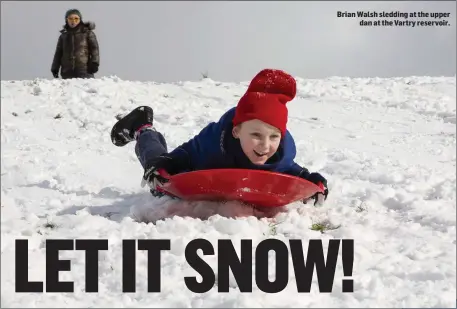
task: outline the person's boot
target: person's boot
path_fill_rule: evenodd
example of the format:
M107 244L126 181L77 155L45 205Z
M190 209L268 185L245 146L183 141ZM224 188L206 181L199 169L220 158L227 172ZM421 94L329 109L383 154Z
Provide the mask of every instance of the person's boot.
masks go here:
M111 131L111 139L113 144L119 147L124 146L130 142L135 140L136 131L137 132L143 129L149 128L153 129L153 111L151 107L145 106L141 106L136 108L128 114L119 120L113 127Z

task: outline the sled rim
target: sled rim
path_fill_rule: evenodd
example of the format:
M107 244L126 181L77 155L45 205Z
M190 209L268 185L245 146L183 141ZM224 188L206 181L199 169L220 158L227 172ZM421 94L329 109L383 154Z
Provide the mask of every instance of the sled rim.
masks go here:
M299 201L305 200L317 193L324 193L323 188L305 179L299 177L281 173L263 170L247 169L219 169L201 170L181 173L174 175L169 175L166 171L160 170L158 173L169 181L160 186L155 189L168 196L184 200L193 201L213 201L217 202L230 201L238 201L244 204L262 207L279 207ZM217 186L197 191L193 194L183 193L182 188L181 179L177 181L178 186L173 185L173 179L183 177L188 178L192 178L192 174L199 175L195 178L200 178L220 176L220 173L246 174L247 177L250 172L261 179L263 174L269 177L277 178L271 185L279 183L285 183L291 191L286 191L282 194L276 190L272 190L262 191L264 188L259 189L254 186L240 187L236 188L235 191L224 192L224 189L217 191ZM286 181L281 182L281 178ZM266 184L270 184L268 180ZM298 184L294 185L298 180Z

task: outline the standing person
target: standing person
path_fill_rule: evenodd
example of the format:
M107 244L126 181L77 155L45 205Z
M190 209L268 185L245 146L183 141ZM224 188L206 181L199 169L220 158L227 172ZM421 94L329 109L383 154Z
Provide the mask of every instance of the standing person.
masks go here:
M60 69L62 79L79 78L94 78L94 73L98 72L100 62L98 41L94 32L95 26L95 22L82 22L82 16L79 10L75 9L71 9L66 12L65 17L65 24L58 39L51 68L51 72L55 78L58 78Z

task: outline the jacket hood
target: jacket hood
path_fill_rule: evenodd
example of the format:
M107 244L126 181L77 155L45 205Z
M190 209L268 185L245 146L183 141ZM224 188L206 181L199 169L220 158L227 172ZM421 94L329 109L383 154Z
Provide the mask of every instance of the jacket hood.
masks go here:
M89 30L93 30L97 27L96 26L95 22L89 21L88 22L84 22L84 24Z
M89 21L85 22L81 22L81 25L84 30L84 28L88 30L93 30L97 27L96 26L95 22ZM64 29L60 30L61 33L65 32L69 30L69 27L66 23L62 28Z

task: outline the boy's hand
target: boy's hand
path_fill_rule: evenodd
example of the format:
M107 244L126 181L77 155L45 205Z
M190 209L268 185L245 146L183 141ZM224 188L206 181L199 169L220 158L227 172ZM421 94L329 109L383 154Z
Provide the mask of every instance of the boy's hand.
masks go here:
M143 188L147 182L151 188L154 189L159 185L161 186L169 180L159 174L158 170L163 169L168 172L171 168L172 158L165 155L160 156L147 162L146 161L143 178L141 185Z
M99 65L96 63L89 63L88 68L89 73L93 74L98 72Z
M312 173L305 179L307 180L311 182L312 182L320 187L324 190L324 193L317 193L308 199L303 201L306 205L309 200L313 199L314 201L314 205L321 206L323 205L328 196L329 190L328 192L327 181L321 174L317 173Z

